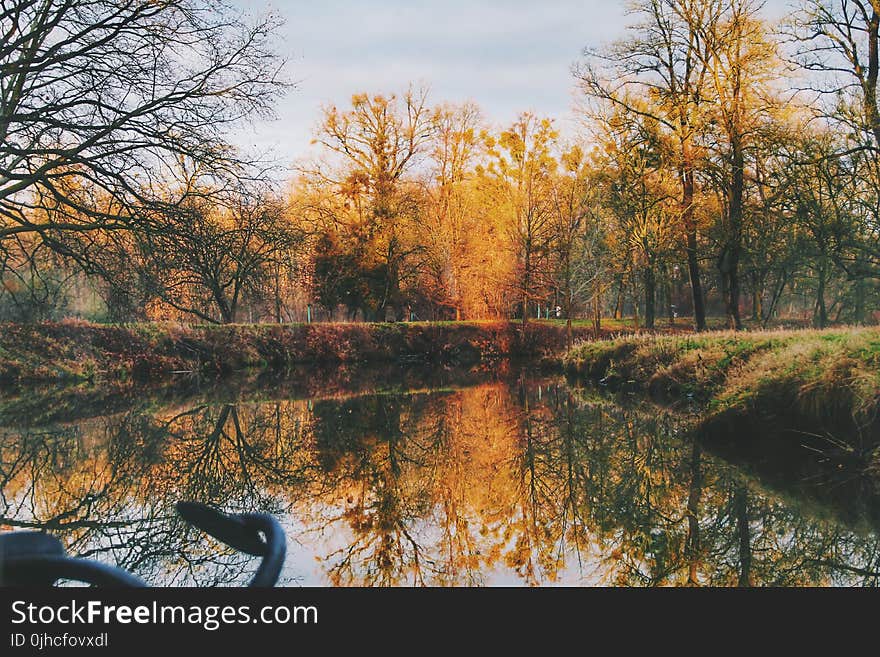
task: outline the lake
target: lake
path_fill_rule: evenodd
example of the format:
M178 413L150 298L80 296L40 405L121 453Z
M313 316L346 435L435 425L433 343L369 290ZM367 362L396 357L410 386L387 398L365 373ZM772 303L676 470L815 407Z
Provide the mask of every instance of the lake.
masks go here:
M278 517L288 537L288 557L282 576L283 585L440 586L511 585L770 585L774 586L875 585L880 581L880 534L873 499L867 499L858 472L835 479L794 460L790 466L740 460L693 437L696 408L663 409L639 397L572 385L563 378L505 362L470 371L378 367L332 374L303 369L280 381L247 379L214 386L188 380L175 387L100 392L75 390L7 394L0 404L0 529L42 528L60 537L72 554L116 564L157 585L238 585L247 581L257 562L216 544L175 517L174 502L184 499L206 502L229 511L266 511Z

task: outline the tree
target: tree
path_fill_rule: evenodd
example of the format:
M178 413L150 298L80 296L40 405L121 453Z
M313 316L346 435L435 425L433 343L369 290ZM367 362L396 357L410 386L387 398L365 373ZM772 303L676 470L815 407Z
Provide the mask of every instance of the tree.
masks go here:
M613 221L613 227L642 280L644 299L646 328L654 329L656 315L657 277L659 265L671 250L676 215L673 183L657 130L656 122L643 116L634 116L618 109L612 111L606 122L603 138L602 165L603 199Z
M471 266L474 215L469 183L473 173L472 167L478 154L478 127L481 121L479 108L470 103L459 106L444 105L435 109L432 117L433 133L430 152L431 176L426 185L429 199L423 240L427 243L433 273L441 303L452 306L456 320L461 320L466 294L466 269Z
M287 223L281 202L255 190L238 189L230 197L192 189L163 230L143 234L137 244L137 255L148 290L162 302L175 309L212 323L233 323L238 321L241 303L247 295L255 302L266 296L266 287L272 274L273 266L300 243L302 236Z
M857 126L871 135L873 142L868 148L880 149L880 107L878 103L877 86L880 67L880 0L803 0L801 10L790 19L791 35L799 44L797 60L806 70L822 74L821 78L812 80L813 88L824 94L855 96L860 110L848 116ZM841 112L835 112L835 119L845 118Z
M855 295L852 319L864 322L865 302L862 275L855 274L860 253L854 245L864 233L866 213L869 217L872 212L864 203L873 197L868 180L860 179L862 154L839 155L840 144L835 135L827 130L804 130L789 146L791 159L801 163L786 171L787 194L786 201L797 228L800 268L813 272L809 278L815 283L815 301L813 309L813 324L818 327L825 327L829 321L829 309L826 299L836 274L838 278L843 274L855 282Z
M381 285L381 272L372 272L363 269L357 257L341 246L332 234L326 233L318 238L314 251L314 279L312 292L315 300L331 313L339 306L345 306L348 321L354 321L359 310L366 317L378 310L372 305L374 300L381 297L381 288L377 289L377 284Z
M805 128L798 123L785 122L776 124L757 139L753 153L754 177L754 192L749 221L745 224L743 238L744 253L743 274L752 297L751 319L765 327L776 314L786 289L796 280L802 266L803 228L800 224L791 203L796 194L796 180L802 175L799 167L792 167L792 160L797 158L791 150L797 142L797 135Z
M65 251L62 234L125 229L149 224L156 201L164 201L177 162L182 156L199 162L206 175L230 171L240 160L225 140L225 130L248 117L266 115L282 87L279 61L271 50L271 38L279 21L272 16L249 25L223 4L196 0L163 0L155 3L132 0L11 0L0 7L0 109L0 241L26 233L38 234L49 246ZM50 216L35 210L52 203L56 209ZM113 199L110 205L95 204L94 198Z
M719 155L726 221L723 232L723 242L718 262L729 328L740 330L742 325L739 309L740 287L739 267L742 257L746 185L747 149L752 145L774 102L769 84L777 72L775 46L769 41L766 28L757 16L760 6L753 0L727 0L719 17L697 27L706 46L700 52L712 95L711 107L720 129L721 151Z
M495 210L505 217L510 241L517 260L516 292L522 304L522 324L528 324L529 302L537 298L551 234L552 222L551 183L557 164L551 152L558 134L549 119L540 119L529 113L522 113L509 128L501 132L497 139L487 134L485 139L490 161L484 174L495 201Z
M722 10L723 0L640 0L631 11L642 19L634 25L633 36L615 43L604 51L586 49L584 53L588 60L573 70L585 95L617 106L635 115L645 115L667 130L676 145L676 164L681 190L680 219L683 230L693 300L695 328L700 331L706 328L704 299L700 276L696 208L696 175L699 157L695 141L704 127L705 111L703 105L707 85L705 26L717 21ZM634 105L632 100L645 98L651 101L650 109Z
M316 141L340 160L340 167L319 166L308 172L349 199L344 211L333 218L365 268L380 272L382 287L376 304L378 317L383 320L390 312L394 319L402 318L401 281L412 273L406 269L411 258L422 250L413 238L419 207L418 186L407 176L427 147L433 128L426 102L426 93L410 89L403 97L359 94L352 97L350 110L344 111L328 106L319 127Z
M876 0L839 0L835 2L804 0L801 10L790 19L790 35L797 43L797 61L810 75L808 87L829 101L823 106L817 104L817 112L839 136L833 151L821 153L818 157L842 159L842 168L849 171L847 178L838 178L839 183L846 186L840 190L849 207L848 231L837 232L838 245L832 252L836 264L844 269L851 280L860 281L858 297L864 298L865 280L880 279L880 217L876 200L880 198L880 108L877 87L880 68L880 3ZM814 163L806 160L807 167Z
M598 317L600 312L602 285L600 278L603 271L602 253L603 247L598 205L596 177L582 150L577 144L560 155L560 171L552 178L551 192L553 219L551 247L556 269L556 284L561 294L562 308L566 318L567 341L572 342L572 317L577 304L581 302L586 294L592 293L594 305L594 316Z
M4 321L29 322L56 319L69 309L72 288L77 278L77 272L56 253L47 248L42 242L25 233L9 238L0 253L0 318Z

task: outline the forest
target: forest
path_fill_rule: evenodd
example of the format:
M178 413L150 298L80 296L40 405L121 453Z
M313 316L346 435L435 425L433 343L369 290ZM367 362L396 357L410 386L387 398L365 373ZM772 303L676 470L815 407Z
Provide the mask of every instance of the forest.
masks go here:
M289 65L278 53L279 16L248 17L232 8L197 0L61 0L38 3L12 0L0 8L0 103L0 321L26 323L78 318L98 323L172 321L208 324L332 321L561 320L591 324L625 316L648 330L666 324L767 328L787 319L809 325L877 323L880 295L880 105L878 99L880 0L805 0L781 20L770 20L756 0L638 0L630 5L627 32L606 43L588 43L570 68L579 125L573 135L554 118L524 111L508 125L493 125L475 101L447 102L417 84L398 90L352 89L353 95L326 106L312 131L316 155L276 162L232 146L231 133L244 123L273 116L278 98L297 91Z
M278 9L230 0L0 0L0 595L6 585L245 586L405 586L521 586L878 586L880 570L880 0L630 0L617 23L607 3L564 0L536 4L553 19L540 21L533 3L278 2ZM509 619L544 610L550 630L582 624L584 604L520 603L495 626L457 600L429 614L423 600L396 608L358 598L349 619L330 603L322 637L372 637L376 627L425 627L418 642L451 622L454 637L508 634ZM266 634L276 625L254 625L247 645L287 645L292 634ZM553 90L570 93L569 111L545 99ZM452 609L480 622L473 633L447 613ZM136 635L177 643L165 628ZM676 605L674 623L698 617ZM228 652L232 626L217 634ZM454 93L471 85L483 98ZM541 84L551 68L561 79Z

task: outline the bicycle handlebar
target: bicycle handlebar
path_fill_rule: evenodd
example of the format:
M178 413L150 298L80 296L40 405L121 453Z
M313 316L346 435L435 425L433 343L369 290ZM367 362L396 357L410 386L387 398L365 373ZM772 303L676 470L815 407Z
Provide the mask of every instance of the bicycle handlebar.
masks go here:
M286 554L286 542L283 530L275 518L268 514L226 514L206 505L195 502L177 502L176 509L184 520L225 544L247 554L263 557L260 566L248 585L250 587L271 587L277 582Z
M67 556L63 546L57 538L43 532L23 531L0 534L0 585L52 585L61 578L104 587L147 587L146 582L120 568L92 561ZM273 587L278 579L286 556L286 539L282 528L273 516L266 514L227 514L206 505L194 502L177 502L176 509L183 519L221 542L239 551L263 558L247 587Z

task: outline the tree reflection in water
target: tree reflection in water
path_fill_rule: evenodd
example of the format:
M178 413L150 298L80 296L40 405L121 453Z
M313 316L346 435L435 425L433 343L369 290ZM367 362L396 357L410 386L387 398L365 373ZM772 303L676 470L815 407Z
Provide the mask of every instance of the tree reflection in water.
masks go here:
M237 511L266 511L280 516L288 531L290 558L284 581L342 585L604 584L609 585L877 585L880 568L880 543L875 525L840 520L835 508L766 485L709 453L687 433L689 418L646 406L636 407L567 387L562 381L514 379L461 388L346 395L325 398L248 401L122 412L49 426L9 426L0 430L0 528L43 528L62 537L71 553L110 561L158 584L236 584L246 580L254 562L212 543L177 520L172 507L178 499L195 499Z

